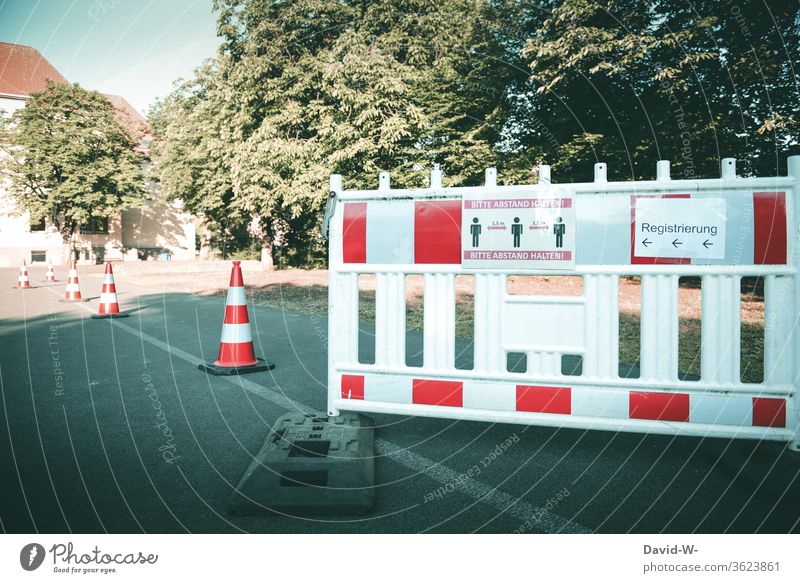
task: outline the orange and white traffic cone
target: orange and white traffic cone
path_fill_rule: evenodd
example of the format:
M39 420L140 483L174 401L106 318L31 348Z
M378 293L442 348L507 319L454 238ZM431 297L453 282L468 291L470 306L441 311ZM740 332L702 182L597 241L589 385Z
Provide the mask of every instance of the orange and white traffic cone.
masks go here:
M48 282L54 282L56 281L53 269L52 263L48 258L46 277L45 281Z
M262 359L255 357L252 337L248 314L240 261L233 261L233 265L227 298L219 352L217 360L210 364L200 364L198 368L214 375L231 375L270 370L274 368L274 364L268 364Z
M97 314L92 315L92 318L112 318L127 317L128 313L120 312L116 294L116 290L111 262L106 262L104 278L99 305L99 310Z
M73 260L72 266L69 271L65 295L65 302L82 301L77 272L77 262Z
M30 283L28 275L26 262L24 259L20 267L20 272L18 278L18 288L31 288Z

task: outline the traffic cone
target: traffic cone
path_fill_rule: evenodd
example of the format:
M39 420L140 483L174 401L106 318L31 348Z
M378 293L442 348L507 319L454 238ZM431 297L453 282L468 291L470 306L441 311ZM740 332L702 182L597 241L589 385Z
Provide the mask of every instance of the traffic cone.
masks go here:
M28 275L26 262L24 259L20 267L20 272L18 278L18 288L31 288L30 283Z
M46 282L54 282L56 281L53 269L52 262L48 259L47 269L46 276Z
M116 294L116 290L111 262L106 262L105 272L99 305L99 310L97 314L92 315L92 318L112 318L127 317L128 313L120 312Z
M219 352L217 360L211 364L200 364L199 369L214 375L232 375L271 370L274 366L255 356L248 314L240 261L233 261L233 265L227 298Z
M65 295L65 302L82 301L77 272L77 262L73 260L72 266L69 271Z

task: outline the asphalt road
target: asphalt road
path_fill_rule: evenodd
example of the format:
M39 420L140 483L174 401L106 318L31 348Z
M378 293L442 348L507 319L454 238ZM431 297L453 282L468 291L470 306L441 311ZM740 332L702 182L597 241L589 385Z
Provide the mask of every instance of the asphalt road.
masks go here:
M122 309L132 311L130 318L114 322L90 319L100 292L101 268L81 269L81 287L86 303L62 304L65 272L57 272L60 283L43 285L44 268L29 270L36 289L15 290L17 270L0 269L0 464L2 484L0 527L4 532L515 532L795 532L800 530L800 456L787 451L784 444L718 439L681 438L375 415L377 504L369 514L356 517L233 516L224 509L232 491L278 417L290 410L324 410L326 374L325 319L250 306L257 352L278 364L274 371L239 377L212 377L198 370L196 363L216 358L224 302L214 298L149 289L135 285L135 276L116 277ZM492 457L501 443L511 444Z

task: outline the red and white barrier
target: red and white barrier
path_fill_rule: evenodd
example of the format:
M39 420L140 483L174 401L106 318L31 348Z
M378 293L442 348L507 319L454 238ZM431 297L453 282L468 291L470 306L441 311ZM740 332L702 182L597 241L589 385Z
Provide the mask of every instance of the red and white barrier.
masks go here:
M430 189L390 189L389 173L381 173L377 190L346 191L338 174L330 177L331 200L324 224L329 226L329 341L328 414L346 410L568 427L788 441L791 449L800 450L800 277L800 156L790 157L788 177L738 178L734 159L723 159L720 179L671 180L668 161L658 161L656 181L608 182L605 163L595 164L595 182L552 184L548 166L540 167L540 184L497 186L495 169L487 169L485 186L443 188L439 169L432 172ZM758 277L764 280L764 381L743 383L740 372L741 336L740 295L742 277ZM678 289L681 276L701 277L701 378L692 381L678 375ZM641 278L641 302L639 378L629 378L619 372L619 280L626 275ZM473 370L458 369L455 362L456 278L460 274L474 277ZM406 365L406 275L424 276L423 366ZM510 295L507 277L514 275L580 276L583 290L579 296ZM375 363L359 363L358 278L365 273L375 278ZM579 376L563 374L561 363L565 355L583 360ZM511 353L525 355L528 369L512 373L506 364Z
M230 375L271 370L274 366L255 356L240 261L233 261L231 276L227 297L219 351L217 360L210 364L200 364L199 368L211 374L218 375Z

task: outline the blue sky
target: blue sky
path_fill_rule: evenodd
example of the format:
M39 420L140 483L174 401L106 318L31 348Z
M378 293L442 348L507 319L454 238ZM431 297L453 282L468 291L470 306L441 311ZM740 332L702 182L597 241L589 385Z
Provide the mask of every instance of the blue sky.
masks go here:
M212 0L0 0L0 41L29 45L37 49L69 80L86 88L124 96L135 107L145 113L153 100L168 93L177 77L188 77L206 58L213 57L219 43L215 28L216 21L212 9Z

